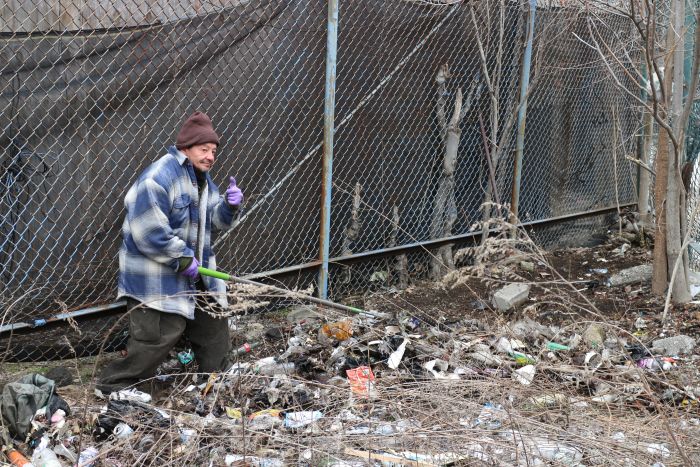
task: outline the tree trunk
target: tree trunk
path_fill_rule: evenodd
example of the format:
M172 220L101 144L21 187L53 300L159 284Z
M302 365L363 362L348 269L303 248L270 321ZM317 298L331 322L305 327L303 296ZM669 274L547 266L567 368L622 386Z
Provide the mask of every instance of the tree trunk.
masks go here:
M655 237L653 255L653 263L652 294L661 295L665 292L668 282L666 230L666 203L668 176L668 158L669 138L666 130L660 130L659 134L656 160L655 199L655 213L656 217L655 230Z
M672 143L667 129L659 128L659 133L657 146L655 191L656 231L653 256L652 294L663 295L669 286L668 282L670 278L668 267L667 219L668 187L670 164L670 157L669 150ZM669 109L671 102L670 94L672 90L673 56L669 54L664 57L665 71L658 79L663 92L657 103L659 107L657 117L663 121L668 122ZM669 24L665 40L666 50L673 50L674 36L672 29ZM651 75L650 80L653 84L653 79Z
M353 245L359 235L361 228L360 214L361 198L361 185L356 182L353 198L350 221L345 231L345 236L343 240L342 252L342 256L350 256L353 252ZM351 267L347 267L342 269L341 283L349 283L351 280Z
M482 222L482 230L481 245L484 245L489 233L489 222L495 210L491 204L494 199L500 210L500 202L494 167L496 167L497 163L496 157L498 153L498 147L494 144L492 148L485 130L483 120L481 115L479 115L480 130L484 149L484 154L486 162L487 178L488 182L483 205ZM491 130L497 132L497 128Z
M393 266L393 278L400 289L404 289L408 287L409 283L408 264L407 254L403 253L396 256ZM399 244L398 239L400 220L399 207L394 204L392 211L392 229L389 243L389 247L393 247Z
M646 169L640 168L638 202L638 208L640 216L640 223L645 226L648 226L651 220L650 211L650 201L651 175ZM652 114L648 111L644 111L643 122L644 133L639 154L639 159L643 165L649 166L650 156L649 158L653 134L653 129Z
M667 256L669 277L671 277L676 262L680 257L681 263L670 287L672 291L672 300L676 303L688 303L691 299L688 283L688 271L685 265L685 250L682 246L684 229L686 223L684 218L687 214L684 203L681 167L684 156L683 129L686 122L682 122L684 85L684 67L685 51L684 44L685 0L672 0L673 28L669 28L669 35L672 30L675 37L673 65L672 71L673 83L671 98L671 120L678 143L673 147L672 157L669 161L668 170L667 203Z
M450 124L448 125L443 163L443 170L440 178L439 185L434 201L433 214L431 222L431 238L435 239L450 236L452 232L452 228L457 216L454 189L454 172L456 164L458 148L461 135L460 122L460 113L462 105L462 99L461 90L458 90L455 105L455 109ZM435 256L431 261L431 279L438 280L448 271L454 268L452 253L452 244L440 247Z
M683 235L685 220L681 219L687 215L684 204L683 188L681 174L681 167L684 156L683 129L685 124L682 120L683 108L684 80L684 67L685 51L684 44L685 0L672 0L672 14L673 28L669 28L669 35L674 34L674 57L672 61L673 67L668 72L673 78L670 119L677 141L673 147L673 151L669 152L666 218L667 232L666 236L667 244L667 252L668 274L670 279L677 260L682 260L678 270L673 278L673 283L669 285L673 302L678 303L688 303L691 299L688 283L688 271L685 267L683 241Z
M681 217L687 214L681 210L681 192L683 188L681 183L680 170L678 162L681 156L675 150L668 165L668 175L666 206L666 247L667 275L670 280L677 259L685 253L682 247L683 240L681 233L683 223ZM691 300L688 284L687 270L683 265L687 263L682 260L671 286L673 303L686 303Z

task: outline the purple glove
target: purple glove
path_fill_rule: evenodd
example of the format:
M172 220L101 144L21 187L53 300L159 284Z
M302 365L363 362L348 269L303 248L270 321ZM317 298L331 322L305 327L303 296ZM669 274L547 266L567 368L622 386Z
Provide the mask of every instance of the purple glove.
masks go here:
M199 263L195 257L193 257L191 262L188 267L181 271L180 273L189 278L193 280L196 280L199 274L198 271Z
M237 207L241 205L243 201L243 193L240 188L237 187L235 178L230 176L230 183L226 191L226 199L228 204L232 206Z

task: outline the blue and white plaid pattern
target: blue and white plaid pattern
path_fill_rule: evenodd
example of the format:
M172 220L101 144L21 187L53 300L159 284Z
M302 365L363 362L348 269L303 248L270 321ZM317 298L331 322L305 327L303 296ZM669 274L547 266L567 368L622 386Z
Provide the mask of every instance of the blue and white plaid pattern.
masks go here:
M186 156L172 146L168 153L148 167L129 190L124 201L127 214L122 227L123 242L119 254L120 271L118 285L118 298L131 297L155 309L165 312L174 313L193 319L195 302L192 294L197 292L193 281L178 273L179 257L195 255L199 220L199 197L194 169ZM206 177L209 192L202 263L205 268L216 269L215 257L211 249L211 235L212 227L220 231L229 229L233 222L237 209L229 206L208 173ZM203 276L207 288L220 305L227 307L225 283L221 280Z

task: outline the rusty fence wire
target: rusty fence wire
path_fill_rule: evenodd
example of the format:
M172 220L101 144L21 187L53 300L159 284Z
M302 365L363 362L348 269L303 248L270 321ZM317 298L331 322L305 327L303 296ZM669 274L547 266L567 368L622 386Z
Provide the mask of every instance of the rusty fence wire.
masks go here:
M322 170L328 22L328 3L304 0L219 0L204 2L10 0L0 12L0 301L3 310L1 344L9 358L39 360L61 355L59 340L70 342L70 352L89 353L100 347L115 318L102 318L74 329L47 330L44 339L28 338L6 332L18 323L34 328L57 314L114 303L124 195L141 170L167 150L184 118L196 109L208 112L223 140L212 176L222 187L233 174L246 194L245 213L233 230L215 239L219 269L246 277L272 276L291 287L316 284L320 261ZM532 227L534 238L545 247L585 241L605 229L611 212L636 201L635 172L624 156L634 150L640 119L637 105L615 86L595 51L587 43L591 11L577 3L434 0L339 0L334 137L330 208L328 293L332 298L405 284L440 272L431 256L481 238L475 224L506 212L498 207L482 209L484 202L511 204L515 161L521 155L519 220ZM613 44L630 25L619 16L596 13L609 27L603 32ZM521 94L526 54L531 61L526 109ZM534 13L533 40L527 52L527 30ZM525 116L520 152L517 139L521 112ZM125 337L118 331L115 346Z

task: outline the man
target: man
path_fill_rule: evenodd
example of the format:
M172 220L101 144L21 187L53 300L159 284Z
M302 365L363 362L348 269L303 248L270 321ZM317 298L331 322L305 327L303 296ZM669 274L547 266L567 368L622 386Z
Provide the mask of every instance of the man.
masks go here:
M231 344L227 319L214 317L204 311L203 304L227 308L225 284L222 280L199 276L197 267L201 265L211 269L217 268L211 246L211 229L225 230L230 228L243 201L243 195L232 176L225 196L221 196L209 173L215 162L219 139L208 116L196 111L185 121L176 138L176 145L143 172L128 192L125 199L126 215L122 229L123 242L119 253L120 270L117 298L125 298L130 312L129 335L126 357L115 360L103 370L97 388L117 398L129 398L129 392L122 389L155 375L155 371L184 333L190 341L201 372L211 372L225 369Z

